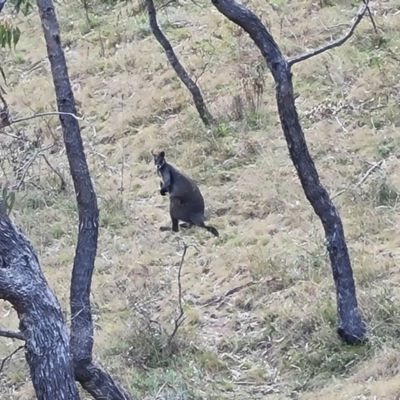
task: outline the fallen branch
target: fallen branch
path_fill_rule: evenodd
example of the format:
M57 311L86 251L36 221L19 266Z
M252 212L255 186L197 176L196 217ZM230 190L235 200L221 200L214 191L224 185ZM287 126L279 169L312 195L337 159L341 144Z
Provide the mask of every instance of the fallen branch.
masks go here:
M223 294L216 298L215 297L209 300L208 300L199 307L202 308L209 306L213 304L219 303L225 299L225 298L234 294L245 288L261 283L262 282L260 282L251 281L246 283L232 288L227 291ZM271 281L275 280L277 278L272 278Z
M2 360L1 364L0 365L0 373L1 373L4 367L6 362L12 358L16 353L25 347L24 345L21 345L10 354Z
M330 43L305 53L292 57L287 60L287 64L289 65L289 68L294 65L294 64L305 60L320 54L326 51L336 47L340 46L346 42L353 34L356 28L361 21L365 14L369 8L368 3L369 5L369 0L364 0L364 4L359 10L351 27L348 33L341 38L331 42ZM369 14L371 19L373 17Z
M8 330L0 329L0 336L3 337L15 339L21 340L25 340L25 338L22 332L18 331L14 331Z
M343 189L332 196L332 200L337 197L349 190L352 189L354 190L355 189L361 185L371 174L375 169L380 168L383 163L384 160L380 160L379 162L373 164L367 171L363 176L358 182L358 183L353 186L353 188L350 187L350 186Z

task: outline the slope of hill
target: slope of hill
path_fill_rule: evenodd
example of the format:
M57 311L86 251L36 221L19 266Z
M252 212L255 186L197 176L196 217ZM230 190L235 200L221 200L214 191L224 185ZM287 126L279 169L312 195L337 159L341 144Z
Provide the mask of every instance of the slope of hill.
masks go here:
M257 48L244 33L218 13L209 2L180 2L159 10L159 23L190 75L198 80L213 115L220 121L214 130L206 130L200 122L189 95L169 65L162 50L150 32L142 5L134 2L116 4L93 1L86 15L82 2L75 0L56 4L72 83L82 118L82 133L100 208L101 227L92 294L95 323L95 357L138 398L155 398L156 394L175 399L320 399L394 399L400 390L398 341L400 318L398 204L400 185L399 138L400 16L398 0L376 0L371 5L379 32L378 36L367 17L345 45L296 65L293 70L297 105L310 150L323 182L340 210L353 265L360 308L369 328L370 344L351 348L340 343L335 332L336 316L335 293L321 225L305 198L289 155L277 115L273 83ZM76 238L77 221L75 198L71 185L66 193L59 193L59 178L45 160L70 183L58 117L48 116L15 125L2 136L2 185L21 182L12 217L31 240L39 256L41 265L67 316L69 282ZM315 47L343 34L358 9L341 0L270 0L245 3L260 16L288 57ZM27 17L17 17L23 35L15 51L3 51L3 66L8 79L7 98L14 118L55 110L54 92L40 24L36 11ZM168 161L198 180L207 204L210 221L221 232L219 240L200 228L178 233L159 232L159 226L169 221L167 199L158 195L158 180L149 154L152 149L165 149ZM16 354L0 376L0 399L34 399L22 353ZM161 350L170 331L177 311L177 271L182 255L182 241L190 246L184 262L181 281L186 319L174 342L174 356L166 357ZM16 327L18 322L8 303L0 303L1 326ZM0 338L0 359L18 345ZM41 157L37 150L57 143ZM223 296L232 288L239 288L234 294ZM146 324L150 318L160 324Z

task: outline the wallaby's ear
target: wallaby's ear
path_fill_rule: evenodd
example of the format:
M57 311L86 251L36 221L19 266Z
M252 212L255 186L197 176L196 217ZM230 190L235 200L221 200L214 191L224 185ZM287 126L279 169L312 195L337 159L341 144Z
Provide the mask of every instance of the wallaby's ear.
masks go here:
M165 158L165 153L166 152L162 151L159 153L159 157L161 158Z

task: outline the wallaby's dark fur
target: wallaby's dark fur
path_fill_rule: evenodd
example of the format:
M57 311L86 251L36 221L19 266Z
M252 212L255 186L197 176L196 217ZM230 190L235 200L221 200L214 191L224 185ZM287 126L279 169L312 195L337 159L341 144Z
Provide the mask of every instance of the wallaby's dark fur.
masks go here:
M159 228L163 231L171 229L175 232L179 231L178 221L183 221L182 227L189 228L193 225L204 228L210 232L215 236L219 236L217 229L211 226L204 225L204 199L196 183L190 178L165 161L165 152L161 151L160 153L156 154L152 152L157 173L161 177L160 188L160 194L164 196L169 192L170 198L170 215L172 223L172 228L166 227Z

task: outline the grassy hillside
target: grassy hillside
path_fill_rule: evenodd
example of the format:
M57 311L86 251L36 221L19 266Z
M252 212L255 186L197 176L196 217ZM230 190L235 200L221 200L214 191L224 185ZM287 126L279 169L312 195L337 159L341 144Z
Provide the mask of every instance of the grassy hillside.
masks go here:
M189 97L148 28L146 13L139 3L104 4L93 1L87 16L80 1L73 0L56 4L73 88L83 120L81 126L88 160L99 201L101 225L92 296L95 325L95 356L135 396L152 399L161 394L170 399L395 399L400 391L399 365L400 309L399 235L400 151L400 82L400 6L397 0L376 0L371 5L379 31L376 36L368 19L363 20L352 39L343 46L293 67L297 106L310 150L322 180L340 211L353 265L360 308L369 328L370 344L357 347L343 346L336 336L336 309L334 287L321 224L306 200L290 159L277 114L272 79L256 47L236 26L226 20L207 2L181 2L159 11L159 23L191 76L197 78L213 115L220 119L213 131L203 128ZM57 117L49 116L15 125L1 136L2 186L21 181L21 171L26 171L12 215L34 245L45 274L68 316L69 279L75 249L77 224L76 206ZM259 14L287 56L298 54L341 35L358 9L341 0L251 0L246 5ZM14 118L55 110L54 92L39 19L35 13L17 20L23 34L15 51L2 51L2 64L8 79L7 98ZM209 219L221 234L219 240L200 228L178 233L159 232L159 226L169 222L168 199L158 195L158 182L149 151L153 149L165 149L168 161L198 180L207 203ZM22 352L7 363L0 377L1 400L29 400L34 398ZM177 314L177 270L182 256L182 242L195 245L188 250L182 272L182 288L186 320L174 342L174 355L166 358L160 350ZM8 302L0 304L1 326L15 328L18 321ZM51 166L60 172L68 184L68 191L59 193L59 179L42 157L34 155L56 141L56 145L43 153ZM0 338L0 359L11 352L19 343ZM246 286L226 298L223 293L242 285ZM147 327L148 318L160 322Z

